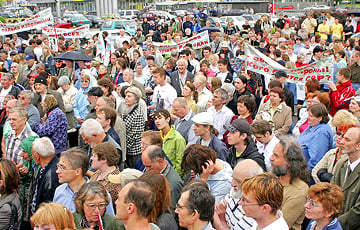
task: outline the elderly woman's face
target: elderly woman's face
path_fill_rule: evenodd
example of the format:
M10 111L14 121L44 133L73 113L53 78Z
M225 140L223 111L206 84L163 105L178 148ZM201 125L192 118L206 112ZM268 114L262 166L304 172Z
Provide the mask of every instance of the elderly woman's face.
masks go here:
M359 113L360 111L360 107L358 103L353 99L352 99L350 103L349 110L354 113Z
M88 88L89 86L90 81L87 79L81 79L81 86L84 88Z
M136 103L137 103L135 96L133 93L128 93L130 92L126 93L125 98L125 104L129 106L131 106L135 104Z
M270 92L270 102L273 104L280 104L281 100L281 99L278 93L272 92Z
M90 196L84 201L83 208L84 213L86 220L90 223L99 221L98 220L98 215L99 213L101 217L104 214L107 204L104 198L104 197L101 196L97 194L94 196Z
M320 202L310 198L308 198L306 203L304 207L305 207L305 216L309 219L317 220L321 220L329 218L332 214L333 213L330 213L325 210L324 210L323 206Z

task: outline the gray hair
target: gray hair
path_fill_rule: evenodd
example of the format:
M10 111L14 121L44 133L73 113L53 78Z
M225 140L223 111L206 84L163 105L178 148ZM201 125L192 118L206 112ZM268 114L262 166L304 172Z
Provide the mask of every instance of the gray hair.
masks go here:
M19 93L22 95L23 95L28 99L32 100L34 97L34 93L30 90L24 90Z
M310 179L310 173L301 147L297 141L294 137L287 135L283 135L285 136L280 136L278 137L279 141L279 144L282 145L283 149L284 158L285 158L289 166L288 168L290 173L291 179L290 183L292 183L293 179L298 178L308 183Z
M43 157L48 157L54 155L55 155L55 149L53 144L50 138L46 137L42 137L40 138L36 138L33 143L33 150L38 153Z
M16 107L12 109L8 112L11 113L17 113L20 119L28 118L28 112L22 108L21 108Z
M38 63L37 65L36 63L35 69L38 69L40 67L45 67L43 68L47 67L42 63Z
M138 90L138 88L134 86L132 86L128 87L125 91L125 95L127 93L130 93L134 95L135 97L136 102L138 103L141 98L142 94L140 90L139 88Z
M129 68L124 68L126 69L122 72L126 71L130 71L129 72L133 78L134 76L134 71L133 70Z
M222 88L219 88L215 90L214 93L219 93L221 94L221 98L222 102L224 100L228 100L229 96L227 91L226 90Z
M6 76L8 80L12 80L15 79L14 75L11 73L2 73L2 76Z
M186 65L187 68L188 66L188 61L184 59L180 58L176 63L176 65L179 65L180 62L184 62Z
M155 161L160 158L162 159L165 159L166 157L165 153L161 147L157 145L150 145L152 146L148 146L144 151L146 151L150 160L153 162L157 162Z
M87 137L92 137L94 134L99 135L104 133L104 130L99 122L94 119L88 119L86 120L85 120L80 129L80 133L82 136L82 134L86 136Z
M58 80L58 85L60 86L68 84L70 84L70 80L69 77L65 76L61 76Z
M220 87L224 89L228 92L232 92L231 93L232 96L235 91L235 86L233 84L229 83L223 83L222 87Z

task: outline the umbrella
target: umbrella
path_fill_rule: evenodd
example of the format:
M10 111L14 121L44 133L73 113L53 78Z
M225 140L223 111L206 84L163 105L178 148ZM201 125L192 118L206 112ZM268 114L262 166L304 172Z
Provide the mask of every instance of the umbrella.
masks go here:
M204 27L200 29L199 32L202 32L208 30L206 31L213 32L220 32L220 29L216 27Z
M91 61L94 59L88 55L78 51L67 51L69 52L62 53L54 57L54 59L68 60L77 61L84 61L86 62Z

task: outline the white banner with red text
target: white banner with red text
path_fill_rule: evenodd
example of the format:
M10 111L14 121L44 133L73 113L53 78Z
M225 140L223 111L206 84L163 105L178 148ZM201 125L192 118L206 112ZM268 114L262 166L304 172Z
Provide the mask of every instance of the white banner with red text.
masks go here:
M71 29L57 28L46 26L43 27L42 32L52 38L56 38L60 36L64 36L66 38L64 39L80 38L84 38L87 33L89 33L90 28L89 25L84 25L79 27Z
M156 42L152 44L157 47L159 52L162 54L168 54L172 52L170 51L177 50L182 50L187 43L188 43L192 44L192 48L194 49L198 49L203 48L210 45L209 36L208 31L204 31L194 36L173 44L168 44Z
M318 61L314 63L301 67L293 69L288 69L265 55L251 45L245 43L245 63L246 69L257 73L262 74L269 78L270 78L279 70L284 70L287 74L287 82L298 84L304 84L310 79L314 79L318 80L320 84L328 84L329 82L333 82L334 69L333 68L335 60L333 56L325 57Z
M5 23L0 23L0 35L2 36L16 33L31 30L38 28L42 28L45 25L53 24L53 16L51 12L51 8L48 8L44 10L37 13L31 17L23 21L16 23L11 23L3 24Z

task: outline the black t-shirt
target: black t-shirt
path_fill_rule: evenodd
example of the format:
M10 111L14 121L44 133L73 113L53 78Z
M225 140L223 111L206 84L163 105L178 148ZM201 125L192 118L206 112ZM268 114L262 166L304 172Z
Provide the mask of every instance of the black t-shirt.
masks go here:
M246 24L242 25L242 28L246 30L247 30L251 28L250 25L244 25ZM241 32L244 34L245 34L249 33L246 31Z

